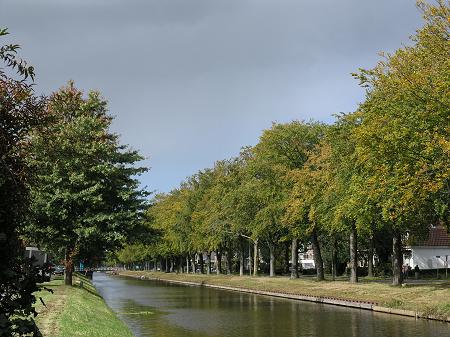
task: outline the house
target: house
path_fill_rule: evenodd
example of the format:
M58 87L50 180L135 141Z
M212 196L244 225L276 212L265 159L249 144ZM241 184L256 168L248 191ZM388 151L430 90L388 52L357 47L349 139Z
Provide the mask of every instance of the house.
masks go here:
M299 265L301 265L301 269L315 269L314 254L312 247L308 246L306 250L304 252L300 252L298 255Z
M421 270L425 270L443 268L448 268L450 260L450 236L447 231L443 226L439 225L430 227L427 240L418 241L410 245L410 254L405 258L404 263L407 264L413 268L417 265Z

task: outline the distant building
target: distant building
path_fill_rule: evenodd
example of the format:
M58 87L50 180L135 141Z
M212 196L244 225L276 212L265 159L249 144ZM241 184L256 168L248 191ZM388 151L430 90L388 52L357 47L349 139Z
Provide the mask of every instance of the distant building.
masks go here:
M36 247L26 247L25 250L25 257L30 258L34 258L33 263L34 266L42 266L46 263L48 262L48 254L45 252L40 250Z
M439 225L430 227L427 240L414 242L409 248L410 252L405 256L404 263L407 264L413 268L417 265L422 270L444 268L448 268L450 261L450 237L447 231L444 227Z
M303 270L310 269L315 269L314 254L312 247L310 245L304 252L300 252L298 256L299 262L300 266L301 264L301 269L305 269Z

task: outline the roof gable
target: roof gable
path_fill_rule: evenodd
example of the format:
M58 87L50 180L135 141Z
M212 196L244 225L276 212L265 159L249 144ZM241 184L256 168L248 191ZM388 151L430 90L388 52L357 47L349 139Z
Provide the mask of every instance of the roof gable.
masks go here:
M447 231L443 226L439 225L438 226L430 227L429 233L428 235L428 239L424 241L418 242L417 242L411 246L431 246L450 247L450 237Z

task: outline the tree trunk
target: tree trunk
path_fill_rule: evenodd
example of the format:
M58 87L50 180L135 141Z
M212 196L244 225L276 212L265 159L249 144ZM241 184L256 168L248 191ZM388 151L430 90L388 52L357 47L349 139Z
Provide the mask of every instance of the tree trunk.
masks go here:
M249 273L250 277L252 274L252 268L253 264L251 244L249 240L248 245L248 253L249 259L248 263Z
M168 272L169 270L168 259L166 256L165 261L165 272Z
M350 269L351 267L350 283L356 283L358 282L357 269L358 265L357 246L357 234L356 227L354 223L352 223L350 233L349 239L350 251Z
M402 268L403 264L402 247L401 236L400 232L394 232L393 239L393 246L392 261L393 279L392 284L396 286L401 284L403 283L403 279Z
M258 244L258 240L257 238L254 242L254 246L253 261L253 276L258 276Z
M334 281L336 280L337 272L337 256L336 247L337 245L336 238L337 237L333 236L332 249L332 259L331 263L332 275L332 280Z
M232 255L231 248L229 248L226 253L227 262L226 266L226 270L228 275L231 275L232 271Z
M298 267L298 241L295 237L293 240L292 238L291 251L291 278L299 278Z
M203 252L201 252L197 255L199 256L200 269L200 273L203 274L204 274L204 267Z
M183 258L180 254L179 259L179 263L178 268L180 273L183 273Z
M219 249L218 254L218 266L219 274L223 274L222 256L222 253Z
M211 252L207 252L207 275L210 275L211 271Z
M196 257L194 253L191 257L191 265L192 273L196 274L194 273L196 273L196 265L195 261L196 263L195 257Z
M368 260L368 277L373 277L373 264L374 246L374 239L372 235L369 240Z
M244 275L244 256L245 252L244 247L244 243L242 239L243 238L240 238L239 243L240 252L239 253L239 275L242 276Z
M313 251L314 257L314 261L316 268L317 280L320 281L324 280L324 272L323 263L319 242L317 237L317 233L316 229L314 229L311 236L311 240Z
M216 252L216 273L217 275L221 274L222 270L221 261L221 255L218 249Z
M190 271L189 262L189 255L190 254L186 255L186 272L188 275Z
M72 276L73 276L73 249L70 247L66 247L65 256L65 264L64 277L64 281L65 285L72 286L73 282Z
M275 268L274 263L275 265L274 245L271 243L269 243L269 249L270 259L269 263L270 267L269 273L269 277L274 277L275 275Z
M290 263L289 258L290 252L290 246L289 242L287 242L285 243L284 256L284 272L285 274L289 274L290 272Z

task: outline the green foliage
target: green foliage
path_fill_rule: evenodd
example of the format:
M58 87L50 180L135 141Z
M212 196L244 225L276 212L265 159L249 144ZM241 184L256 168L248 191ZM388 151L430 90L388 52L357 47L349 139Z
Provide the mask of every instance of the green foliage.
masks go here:
M153 220L149 225L155 230L161 233L161 237L164 239L162 244L156 246L157 250L156 255L163 253L170 252L177 254L182 254L188 252L190 249L190 242L187 240L190 233L189 213L186 207L187 203L183 202L187 199L187 190L173 190L171 194L161 194L156 196L154 200L154 205L147 211Z
M21 46L17 44L1 45L0 48L0 59L10 68L16 71L23 81L27 80L29 76L33 81L35 76L35 75L33 66L27 64L27 62L16 55ZM0 37L8 35L9 33L7 28L0 28ZM0 77L5 78L6 76L2 68L0 66Z
M329 160L331 149L329 144L323 143L323 145L315 147L309 154L308 161L300 168L291 172L287 177L292 181L293 185L287 203L287 211L284 220L286 223L298 226L298 233L305 237L309 236L313 230L318 228L320 221L318 210L325 208L324 203L324 192L332 179Z
M249 163L249 170L257 189L261 204L260 209L256 215L254 227L257 233L266 235L267 239L277 241L283 234L281 225L291 222L285 220L286 204L289 204L289 195L292 189L292 180L287 178L292 172L302 168L311 152L323 136L326 127L319 123L307 123L295 121L287 124L274 124L271 129L264 131L254 150L254 160ZM295 225L291 229L291 235L297 236L298 231Z
M240 236L247 234L247 224L242 223L235 207L235 191L242 181L242 175L247 163L245 159L242 155L241 157L229 160L218 161L213 169L208 176L200 180L202 188L202 197L196 208L193 218L195 219L194 225L199 229L199 233L204 239L204 247L207 250L215 250L221 247L230 247Z
M32 318L36 313L33 307L35 300L34 291L38 289L36 284L39 279L37 272L23 257L23 249L18 238L19 232L23 226L28 213L29 199L29 190L27 184L32 177L32 173L25 160L28 154L28 140L30 132L43 125L46 121L44 108L45 100L34 96L30 86L24 80L33 70L17 57L18 45L0 47L0 58L11 68L18 68L19 75L24 77L21 81L15 80L7 76L0 67L0 258L0 336L14 336L33 335L38 336L39 332ZM6 29L0 29L0 37L6 34Z
M150 258L149 251L149 246L139 243L124 246L122 249L117 252L117 260L124 264L129 264L135 262L142 262Z
M89 92L87 99L70 83L50 97L47 109L52 121L46 128L34 133L31 140L32 155L28 157L29 165L36 171L36 178L32 187L32 197L33 219L27 228L29 236L51 249L66 249L71 258L77 257L82 259L96 253L119 246L142 219L145 192L138 189L138 182L135 177L147 169L133 165L143 158L137 153L120 144L117 135L109 131L112 118L107 114L106 103L97 92Z
M391 55L385 55L375 68L361 71L357 76L363 85L368 86L367 98L355 115L361 123L352 133L356 143L356 159L363 169L366 176L366 196L375 202L380 209L384 221L388 221L396 228L403 230L417 226L425 227L436 222L448 223L449 210L450 144L449 108L450 66L449 22L450 10L447 1L438 1L437 7L420 2L419 6L424 12L425 25L412 39L414 45L401 48Z

